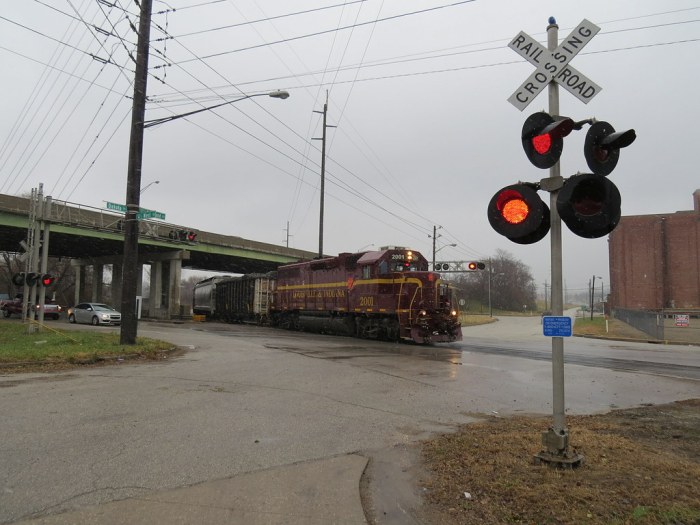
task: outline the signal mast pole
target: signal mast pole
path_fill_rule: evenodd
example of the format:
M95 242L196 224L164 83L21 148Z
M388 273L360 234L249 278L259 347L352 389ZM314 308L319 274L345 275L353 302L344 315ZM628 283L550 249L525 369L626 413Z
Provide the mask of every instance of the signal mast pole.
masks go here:
M569 451L569 437L565 415L564 360L564 338L554 336L552 340L553 411L553 424L547 431L542 433L542 444L546 449L535 456L538 461L572 467L580 465L584 457ZM558 190L550 191L551 276L551 310L553 316L563 316L562 234L561 221L557 207ZM558 83L550 81L548 85L549 115L560 116ZM554 17L550 17L547 29L548 43L548 50L553 52L558 46L558 26ZM554 186L561 177L560 162L558 161L550 169L549 179Z

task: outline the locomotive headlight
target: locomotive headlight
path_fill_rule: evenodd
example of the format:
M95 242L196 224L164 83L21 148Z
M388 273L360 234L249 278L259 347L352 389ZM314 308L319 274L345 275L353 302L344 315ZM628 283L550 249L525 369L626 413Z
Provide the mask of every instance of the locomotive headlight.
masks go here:
M452 316L457 316L457 312L456 310L452 310L451 313Z
M407 254L407 258L410 262L413 258L413 254L412 251L408 251Z
M420 316L426 316L427 314L426 310L420 310L419 315Z

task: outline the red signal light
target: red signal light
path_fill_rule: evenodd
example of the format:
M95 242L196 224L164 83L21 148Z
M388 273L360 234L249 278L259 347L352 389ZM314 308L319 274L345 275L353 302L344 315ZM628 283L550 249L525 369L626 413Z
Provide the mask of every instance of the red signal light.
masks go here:
M552 146L552 139L550 134L547 133L542 135L538 135L532 138L532 144L535 150L538 154L543 155L549 152Z
M501 213L505 221L511 224L519 224L526 220L530 210L530 208L525 200L516 192L510 191L504 200L506 201L502 204Z
M617 225L621 217L621 197L618 189L607 177L593 174L579 174L571 177L567 180L557 196L557 209L562 220L573 233L584 238L598 238L609 234Z
M473 271L477 269L477 264L474 262L470 262L468 265L468 269Z
M534 188L525 184L515 184L499 190L490 201L487 211L489 221L494 230L514 242L521 244L529 244L539 241L548 233L550 226L550 212L548 207L541 199Z
M46 287L51 286L54 282L55 281L55 277L49 274L44 274L41 278L41 282L42 286Z
M538 112L528 117L523 126L521 136L522 145L528 158L532 164L541 169L550 168L556 164L563 150L563 140L573 129L575 124L570 117L554 117L545 112Z

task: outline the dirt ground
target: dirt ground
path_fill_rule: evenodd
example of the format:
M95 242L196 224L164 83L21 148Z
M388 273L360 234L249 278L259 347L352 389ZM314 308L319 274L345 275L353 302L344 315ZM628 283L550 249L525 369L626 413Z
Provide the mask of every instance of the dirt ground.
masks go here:
M700 524L700 398L669 404L614 411L604 415L567 417L571 448L584 456L582 465L574 469L558 469L543 465L535 465L534 455L541 451L541 433L547 430L551 419L526 417L493 418L465 426L457 433L440 436L423 443L422 453L426 471L425 479L419 480L425 495L422 513L430 524L592 524L670 524L679 525Z

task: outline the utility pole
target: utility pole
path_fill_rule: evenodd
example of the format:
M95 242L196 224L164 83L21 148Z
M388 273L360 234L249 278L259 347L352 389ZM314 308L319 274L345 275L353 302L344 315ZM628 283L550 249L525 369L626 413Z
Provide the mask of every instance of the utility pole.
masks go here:
M437 234L437 229L441 229L442 227L443 226L438 226L440 227L434 225L433 229L432 242L432 266L433 270L435 269L436 255L436 241L437 239L440 235Z
M328 91L326 91L326 101L323 107L323 111L314 110L315 113L323 113L323 129L321 138L312 138L312 140L322 140L321 178L320 191L320 207L319 230L319 241L318 258L323 258L323 236L324 214L325 182L325 171L326 149L326 139L327 135L326 130L329 127L337 127L327 125L328 95Z
M289 239L290 235L289 231L289 221L287 221L287 226L285 230L284 230L286 233L286 246L288 249L289 245Z
M136 311L136 296L138 284L138 245L139 227L137 215L139 209L146 95L147 91L148 60L152 4L152 0L141 0L133 101L127 178L125 223L121 310L122 318L120 337L120 344L131 345L136 343L138 321Z

